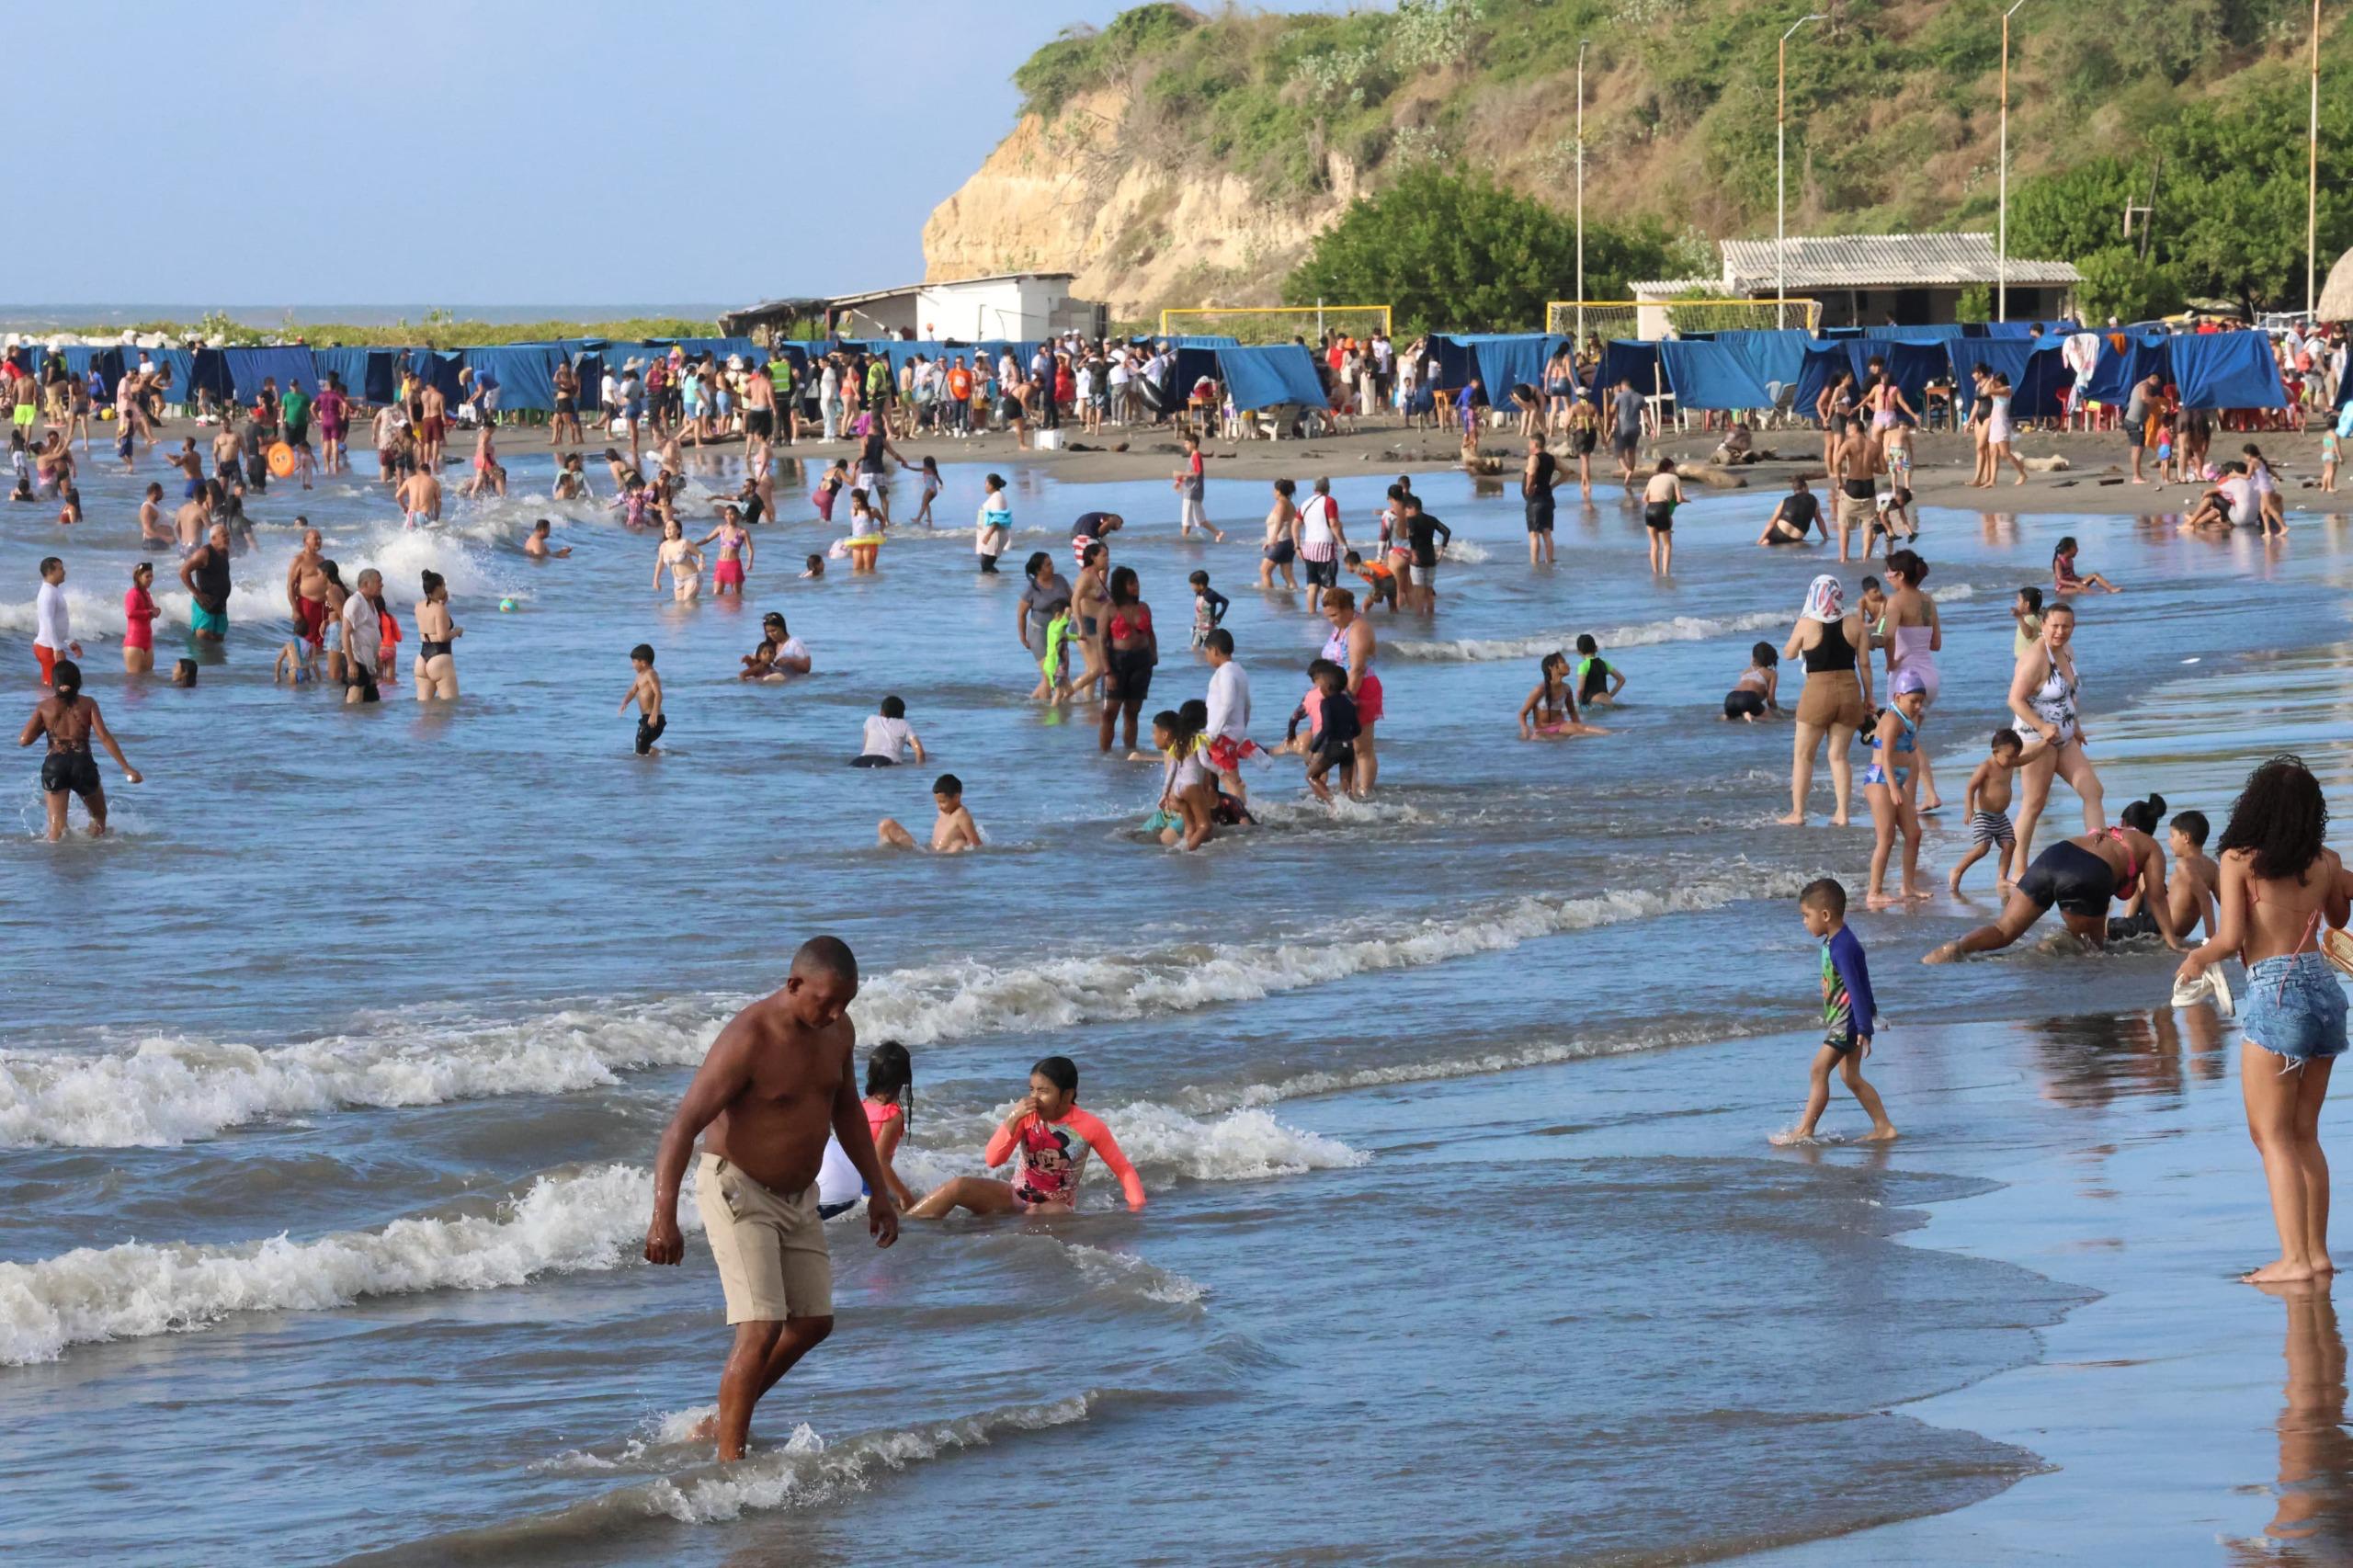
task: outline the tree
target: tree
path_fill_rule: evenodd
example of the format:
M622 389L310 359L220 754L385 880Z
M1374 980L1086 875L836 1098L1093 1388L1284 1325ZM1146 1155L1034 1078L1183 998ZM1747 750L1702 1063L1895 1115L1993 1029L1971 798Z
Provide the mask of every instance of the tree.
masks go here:
M1358 199L1317 242L1283 286L1287 303L1312 304L1317 300L1391 305L1403 330L1541 330L1548 301L1572 297L1575 280L1575 231L1573 222L1540 202L1500 190L1488 182L1423 166L1410 171L1375 196ZM1632 279L1663 276L1673 265L1677 244L1656 222L1623 228L1588 222L1586 231L1586 293L1595 299L1624 298Z

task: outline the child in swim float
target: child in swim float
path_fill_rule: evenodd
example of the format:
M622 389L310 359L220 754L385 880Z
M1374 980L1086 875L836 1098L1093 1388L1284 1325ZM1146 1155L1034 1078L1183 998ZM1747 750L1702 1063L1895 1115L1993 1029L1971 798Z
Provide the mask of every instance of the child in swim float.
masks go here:
M1837 1065L1850 1092L1873 1121L1864 1142L1884 1142L1898 1136L1877 1091L1862 1076L1861 1066L1879 1022L1864 949L1845 924L1847 892L1836 880L1824 878L1809 884L1800 894L1801 915L1808 934L1823 943L1820 975L1824 1034L1810 1069L1810 1094L1799 1126L1770 1140L1777 1145L1811 1141L1828 1102L1830 1069Z

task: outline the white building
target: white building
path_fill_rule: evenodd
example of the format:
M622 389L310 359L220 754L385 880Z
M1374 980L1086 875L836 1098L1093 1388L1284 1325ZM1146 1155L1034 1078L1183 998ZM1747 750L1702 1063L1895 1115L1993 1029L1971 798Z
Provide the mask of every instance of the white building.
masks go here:
M1677 297L1772 298L1785 281L1787 297L1818 301L1821 326L1881 325L1890 318L1902 326L1953 323L1962 291L1981 288L1990 296L2006 278L2008 318L2016 321L2061 319L2070 312L2079 273L2068 263L1998 256L1994 237L1984 233L1790 237L1778 252L1774 240L1719 241L1723 273L1718 278L1636 282L1631 287L1638 304L1638 334L1646 340L1665 336L1669 320L1666 305Z
M724 316L729 331L749 331L791 306L816 306L837 333L846 337L901 336L922 340L1041 339L1072 330L1098 335L1105 327L1104 306L1071 297L1072 272L1025 272L955 280L935 281L806 301L777 301Z

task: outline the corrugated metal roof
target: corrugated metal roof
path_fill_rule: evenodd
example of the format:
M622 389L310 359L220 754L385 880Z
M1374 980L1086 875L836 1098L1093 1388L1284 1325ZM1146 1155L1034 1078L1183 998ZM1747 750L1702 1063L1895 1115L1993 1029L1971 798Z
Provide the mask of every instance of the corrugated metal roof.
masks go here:
M2070 264L2010 256L2005 269L1997 257L1994 237L1984 233L1805 237L1788 239L1778 266L1775 241L1728 240L1720 243L1728 284L1738 292L1768 286L1784 277L1790 290L1882 285L1992 284L2003 276L2019 285L2079 283L2079 272Z

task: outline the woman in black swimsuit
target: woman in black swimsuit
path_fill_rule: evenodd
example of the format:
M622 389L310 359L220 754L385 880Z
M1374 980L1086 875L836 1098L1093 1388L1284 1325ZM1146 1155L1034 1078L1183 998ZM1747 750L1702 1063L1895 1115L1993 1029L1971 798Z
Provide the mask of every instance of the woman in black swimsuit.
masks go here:
M1943 963L1971 953L1996 950L2012 945L2055 903L2070 934L2097 947L2104 944L2109 935L2109 907L2119 892L2138 884L2143 894L2143 906L2155 918L2157 931L2174 951L2188 950L2170 928L2163 849L2151 835L2166 810L2163 797L2154 795L2124 809L2121 825L2081 835L2047 846L2018 880L1999 919L1926 955L1924 962Z
M58 660L51 673L51 694L38 703L20 736L20 747L45 736L49 744L40 777L47 808L47 838L51 842L61 841L66 833L68 793L80 794L89 813L92 837L104 835L107 822L106 801L90 744L94 739L107 749L131 784L142 782L142 775L129 765L119 744L105 724L96 702L81 696L82 675L76 661Z

